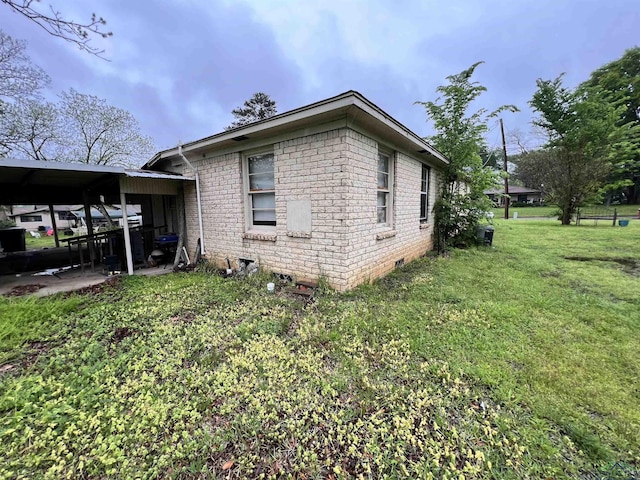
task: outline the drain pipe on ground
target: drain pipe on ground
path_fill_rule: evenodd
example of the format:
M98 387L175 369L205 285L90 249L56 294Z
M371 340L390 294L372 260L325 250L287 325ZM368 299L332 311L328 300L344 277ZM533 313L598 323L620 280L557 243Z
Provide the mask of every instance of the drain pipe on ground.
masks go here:
M197 169L193 167L193 166L182 152L182 147L180 143L178 146L178 153L179 155L189 167L193 172L195 176L196 188L197 201L198 209L198 216L200 239L200 252L202 257L206 256L205 255L205 245L203 231L202 209L199 176Z

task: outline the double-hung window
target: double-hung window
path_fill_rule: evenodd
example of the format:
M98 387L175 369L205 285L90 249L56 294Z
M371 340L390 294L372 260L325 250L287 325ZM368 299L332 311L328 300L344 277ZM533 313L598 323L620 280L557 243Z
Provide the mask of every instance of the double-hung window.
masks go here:
M392 176L393 168L393 162L391 156L383 153L379 153L377 167L377 223L391 225L392 203L392 194L393 180Z
M426 165L422 164L421 180L420 203L420 223L428 223L429 207L429 197L430 175L430 168Z
M248 219L248 228L271 229L276 226L275 199L274 162L274 157L273 153L246 156L247 187L248 205L249 212Z

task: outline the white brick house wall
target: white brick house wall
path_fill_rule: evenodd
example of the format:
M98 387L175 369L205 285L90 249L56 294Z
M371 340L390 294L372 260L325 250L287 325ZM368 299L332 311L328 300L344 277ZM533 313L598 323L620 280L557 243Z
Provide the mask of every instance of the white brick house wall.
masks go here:
M227 256L235 267L239 258L253 259L268 270L293 276L299 280L316 280L323 277L337 290L345 290L382 276L393 269L397 260L411 261L432 248L432 222L420 225L420 200L421 162L404 152L398 151L350 128L339 128L265 145L263 151L273 151L277 226L273 235L247 235L245 215L246 201L243 184L243 151L220 155L213 154L191 162L199 170L205 243L209 258L223 268ZM390 226L378 225L376 220L377 168L378 151L381 147L393 157L393 220ZM291 200L311 201L311 235L287 231L287 207ZM185 187L185 202L188 250L194 252L199 234L195 186L191 184ZM431 209L435 200L437 171L432 167L429 205Z

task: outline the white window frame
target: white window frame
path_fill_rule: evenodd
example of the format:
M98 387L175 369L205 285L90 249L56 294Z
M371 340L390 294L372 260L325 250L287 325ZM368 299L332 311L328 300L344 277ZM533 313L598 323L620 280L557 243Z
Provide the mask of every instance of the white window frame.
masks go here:
M255 193L250 190L250 184L249 163L251 158L266 155L271 155L274 159L274 167L273 171L274 181L274 188L271 190L260 190L260 194L269 193L273 193L274 197L274 205L275 203L275 158L273 150L262 150L258 151L253 151L244 153L242 158L243 162L242 166L243 172L243 183L245 210L246 230L251 231L262 231L275 232L277 225L277 219L275 220L273 225L266 225L254 224L253 213L254 212L252 195ZM274 216L276 212L275 205L274 207Z
M431 167L425 164L421 164L420 189L420 223L424 224L428 223L429 219L430 208L429 201L430 186L431 180ZM426 170L426 190L423 190L423 175ZM425 216L422 215L422 211L423 199L425 199Z
M395 163L395 154L386 150L382 149L378 151L378 156L376 159L376 183L377 187L376 192L376 222L378 226L385 226L392 227L393 223L394 201ZM385 193L386 209L386 218L384 222L378 222L378 193ZM388 171L385 172L378 170L378 164L381 156L388 158ZM378 183L378 173L385 173L387 176L387 188L381 188Z

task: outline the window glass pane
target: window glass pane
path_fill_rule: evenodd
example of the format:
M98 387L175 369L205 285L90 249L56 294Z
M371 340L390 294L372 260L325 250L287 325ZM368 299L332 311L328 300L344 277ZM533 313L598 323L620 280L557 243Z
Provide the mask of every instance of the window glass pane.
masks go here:
M384 192L378 192L377 199L377 223L386 223L387 219L387 202L388 194Z
M387 205L387 194L384 192L378 192L377 197L377 206L380 207L386 207Z
M272 190L275 188L274 179L273 173L263 173L259 174L249 174L250 191L259 190Z
M429 169L426 165L422 165L422 177L421 188L421 192L427 192L428 190L429 178Z
M258 173L269 173L273 174L274 168L274 158L273 154L266 154L262 155L253 156L248 158L249 170L249 174Z
M385 207L379 207L377 210L377 223L386 223L387 214L387 208Z
M276 219L275 210L254 210L253 215L253 221L254 225L276 225Z
M261 194L252 194L253 209L275 209L275 193L263 193Z
M389 171L389 159L390 158L385 155L381 154L379 154L378 161L378 171L384 172L388 173Z
M388 174L387 174L383 172L378 172L377 176L378 188L385 189L389 188L388 187Z
M426 193L421 195L420 210L420 218L422 219L426 219L427 217L427 197Z

